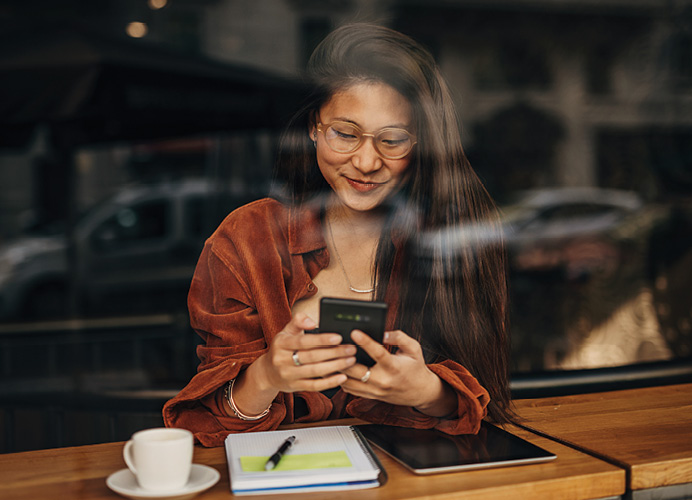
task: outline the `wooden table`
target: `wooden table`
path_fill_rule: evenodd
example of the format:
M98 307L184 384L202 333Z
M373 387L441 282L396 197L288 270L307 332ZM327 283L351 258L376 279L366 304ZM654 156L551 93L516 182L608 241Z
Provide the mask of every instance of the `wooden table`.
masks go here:
M358 500L363 499L480 499L497 498L526 499L553 498L570 499L601 498L622 495L625 490L625 473L623 469L517 427L510 427L510 431L558 455L558 459L549 463L425 476L415 476L378 450L378 454L389 475L388 484L376 489L354 491L254 497L276 500L280 498L320 498ZM75 499L114 499L121 498L107 488L105 481L109 474L125 467L122 457L123 442L0 455L0 497L4 500L33 500L46 498ZM221 479L214 487L196 497L201 500L224 499L231 497L225 456L222 448L195 448L194 462L209 465L221 472ZM353 423L350 421L338 421L333 423Z
M524 420L521 424L528 428L605 459L624 468L627 472L628 489L637 490L692 483L692 384L677 385L529 400L515 401L518 413Z

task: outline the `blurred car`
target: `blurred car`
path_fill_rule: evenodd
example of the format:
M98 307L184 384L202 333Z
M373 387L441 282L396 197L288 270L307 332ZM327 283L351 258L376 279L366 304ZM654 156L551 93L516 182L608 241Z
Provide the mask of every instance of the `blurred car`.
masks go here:
M53 234L30 233L0 247L0 319L39 319L65 316L73 306L71 296L76 298L78 312L88 314L159 311L186 308L185 298L198 256L205 240L228 213L249 199L222 190L207 181L187 180L183 181L124 188L113 197L95 206L78 219L74 229L73 255L69 253L68 237L64 231Z
M502 239L506 244L511 261L520 260L538 247L544 250L562 248L563 244L577 240L586 241L593 237L599 237L612 231L643 208L642 200L634 193L626 191L596 188L548 188L519 192L511 204L500 207L501 223L499 228L481 223L463 225L442 230L432 230L422 236L416 251L422 255L445 254L455 254L472 242L492 244Z
M511 266L518 270L543 269L565 266L569 275L576 275L595 267L601 268L616 265L619 257L617 245L618 231L644 208L643 200L635 193L621 190L584 187L580 188L557 188L534 190L519 193L514 203L501 207L506 242Z
M504 224L509 231L507 240L511 243L519 243L531 240L543 240L568 237L574 235L591 234L610 229L629 215L641 209L643 205L641 198L634 192L612 189L584 187L585 188L558 188L540 189L520 192L512 203L501 207Z

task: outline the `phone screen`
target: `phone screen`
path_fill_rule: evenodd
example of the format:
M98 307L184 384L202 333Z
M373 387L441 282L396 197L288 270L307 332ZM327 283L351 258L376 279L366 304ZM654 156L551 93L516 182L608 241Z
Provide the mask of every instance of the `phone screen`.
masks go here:
M339 333L343 338L343 343L349 343L354 344L350 335L352 330L359 329L378 342L382 343L386 321L387 309L387 303L326 297L320 301L320 318L319 333ZM363 349L359 348L356 355L357 362L369 366L374 365L374 361Z

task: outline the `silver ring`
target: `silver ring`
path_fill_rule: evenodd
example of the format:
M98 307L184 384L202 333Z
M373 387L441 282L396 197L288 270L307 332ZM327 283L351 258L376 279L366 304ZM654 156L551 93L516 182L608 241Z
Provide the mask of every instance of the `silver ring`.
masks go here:
M371 374L371 370L369 369L368 368L365 374L360 380L362 383L366 383L370 378Z
M298 351L294 351L292 355L292 359L295 366L299 367L303 365L302 364L299 359L298 356Z

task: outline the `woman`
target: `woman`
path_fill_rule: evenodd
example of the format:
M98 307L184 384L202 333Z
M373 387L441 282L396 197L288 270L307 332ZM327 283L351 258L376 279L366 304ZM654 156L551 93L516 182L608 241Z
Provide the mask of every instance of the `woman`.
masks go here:
M287 190L286 200L262 199L234 211L206 243L193 279L188 301L192 325L206 342L197 349L201 362L197 376L163 409L166 425L190 428L203 445L219 446L228 432L274 429L282 423L314 421L352 416L379 423L437 429L452 434L476 432L486 414L499 423L509 419L505 267L502 244L495 236L496 209L463 154L453 102L431 55L408 37L383 27L357 23L338 28L317 47L307 68L315 90L287 129L278 166ZM325 296L385 301L390 304L384 346L355 330L351 336L377 363L370 369L355 362L355 346L342 344L339 334L304 334L318 325L319 299Z

